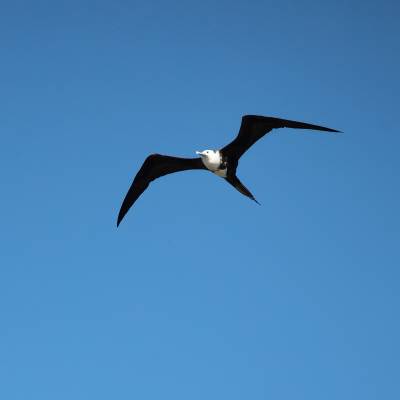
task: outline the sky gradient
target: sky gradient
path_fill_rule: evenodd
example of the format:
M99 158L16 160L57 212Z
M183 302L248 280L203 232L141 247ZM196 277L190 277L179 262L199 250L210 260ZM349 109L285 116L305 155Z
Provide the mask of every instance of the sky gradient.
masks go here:
M246 399L363 400L400 398L399 247L399 181L400 5L394 1L126 1L16 1L3 1L0 14L1 63L0 164L1 189L0 316L0 398L9 400L158 399ZM171 175L152 184L116 230L117 213L124 195L146 156L154 152L189 157L197 150L219 148L235 137L243 114L270 115L322 125L345 131L340 135L309 131L279 130L263 138L241 160L237 175L263 206L244 197L219 178L201 170Z

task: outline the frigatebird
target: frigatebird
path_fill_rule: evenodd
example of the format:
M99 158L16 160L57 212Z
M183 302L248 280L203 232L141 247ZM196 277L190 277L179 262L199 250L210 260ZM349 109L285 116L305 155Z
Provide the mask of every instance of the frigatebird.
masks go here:
M278 128L291 128L316 130L330 132L341 132L337 130L307 123L271 117L252 115L246 115L242 117L240 129L238 134L234 140L220 150L213 150L195 151L201 157L195 158L184 158L158 154L152 154L147 157L134 179L124 199L118 215L117 226L118 226L130 208L153 180L165 175L181 171L199 169L208 170L224 179L241 193L249 198L259 204L252 194L241 182L236 175L236 171L240 157L257 141L273 129Z

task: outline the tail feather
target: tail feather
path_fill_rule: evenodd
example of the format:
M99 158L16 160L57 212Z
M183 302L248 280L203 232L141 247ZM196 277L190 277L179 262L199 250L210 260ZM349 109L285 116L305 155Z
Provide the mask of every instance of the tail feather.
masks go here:
M225 178L227 181L241 193L257 203L257 204L261 205L256 199L253 195L243 184L237 177L236 175L234 176L233 176Z

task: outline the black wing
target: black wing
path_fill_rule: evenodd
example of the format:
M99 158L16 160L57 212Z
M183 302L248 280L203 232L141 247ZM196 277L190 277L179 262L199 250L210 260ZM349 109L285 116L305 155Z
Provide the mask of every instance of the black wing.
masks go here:
M202 158L181 158L157 154L153 154L147 157L134 179L124 199L118 216L117 225L118 226L130 208L139 197L145 190L153 180L165 175L181 171L193 169L206 169L201 159Z
M273 129L276 128L281 128L288 127L286 128L308 129L332 132L341 132L336 130L316 125L300 122L270 117L251 115L242 116L242 120L239 132L237 136L233 141L220 150L226 156L238 159L258 140Z

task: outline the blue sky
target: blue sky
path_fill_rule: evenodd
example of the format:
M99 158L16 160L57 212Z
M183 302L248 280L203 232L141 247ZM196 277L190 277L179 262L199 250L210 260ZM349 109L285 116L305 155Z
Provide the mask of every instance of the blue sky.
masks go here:
M0 397L6 399L230 399L398 399L400 395L398 361L400 357L399 290L399 140L398 124L400 52L399 4L393 1L184 1L79 1L3 1L0 16L1 63L0 164L1 183L0 322ZM259 207L213 175L199 171L168 176L151 185L116 230L117 211L136 171L150 152L194 157L194 150L221 147L235 136L243 113L278 116L327 126L345 131L341 136L308 131L280 130L265 137L243 157L237 174L263 206Z

